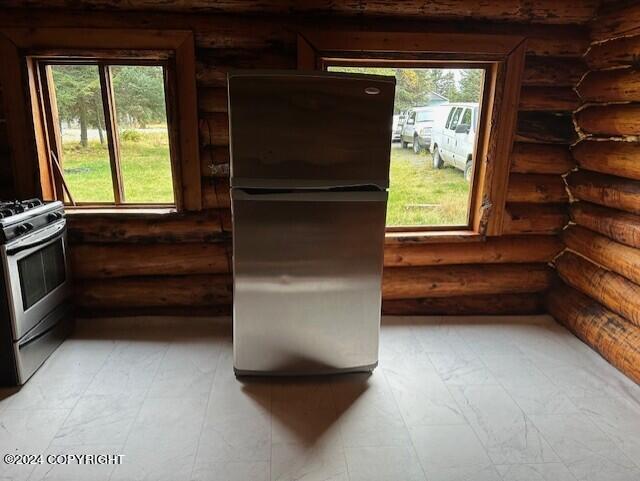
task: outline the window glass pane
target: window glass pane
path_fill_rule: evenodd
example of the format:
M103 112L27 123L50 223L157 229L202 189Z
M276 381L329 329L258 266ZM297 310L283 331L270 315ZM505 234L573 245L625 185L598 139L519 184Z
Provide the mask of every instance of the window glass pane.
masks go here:
M451 109L449 112L446 123L446 128L450 128L451 123L454 111L454 109Z
M460 124L467 125L471 126L471 109L465 109Z
M59 159L63 167L64 176L75 202L114 202L111 172L98 67L94 65L53 65L49 67L52 72L62 144L62 159Z
M396 91L394 113L398 119L392 134L389 199L387 210L387 225L391 227L398 226L444 227L455 226L466 228L469 222L469 205L477 127L484 77L484 69L428 69L373 67L356 67L330 66L328 70L396 76ZM415 113L415 123L401 121L410 111ZM455 130L458 124L469 125L468 129Z
M453 116L449 129L454 131L457 126L460 115L462 110L461 108L457 108L454 113Z
M418 111L416 115L416 121L418 122L431 121L434 119L434 111L432 110L424 110L422 111Z
M174 197L167 123L163 67L159 66L110 66L113 87L120 147L120 161L123 184L125 203L174 203Z

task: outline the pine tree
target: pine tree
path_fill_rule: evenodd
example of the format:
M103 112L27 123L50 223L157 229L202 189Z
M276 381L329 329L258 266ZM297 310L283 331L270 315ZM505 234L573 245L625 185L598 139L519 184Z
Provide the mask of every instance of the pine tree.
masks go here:
M78 121L80 125L80 142L83 147L87 147L88 139L87 130L89 126L101 126L100 120L103 115L99 76L97 67L88 65L59 65L51 67L54 81L59 121Z
M473 102L478 103L480 100L483 81L484 71L480 69L462 69L459 85L459 101L464 102Z

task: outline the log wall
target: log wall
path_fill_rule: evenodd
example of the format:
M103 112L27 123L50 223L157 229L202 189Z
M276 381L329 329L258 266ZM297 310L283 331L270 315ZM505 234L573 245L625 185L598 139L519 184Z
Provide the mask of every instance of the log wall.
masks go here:
M6 199L14 197L14 191L12 179L12 170L10 158L10 148L7 137L7 121L4 106L4 101L1 88L0 90L0 199Z
M623 8L614 6L604 11L594 20L592 34L594 42L585 57L589 70L576 88L583 104L576 112L575 119L580 140L571 151L578 168L568 176L567 183L574 201L570 207L571 225L562 234L567 249L555 262L562 286L552 290L547 300L548 309L553 316L635 381L640 382L640 248L640 79L637 68L637 60L640 49L640 8L631 4Z
M434 241L424 243L389 240L385 249L384 311L396 314L454 313L458 314L541 313L543 294L551 281L549 263L562 248L559 235L568 220L568 197L561 176L576 165L568 147L576 140L571 114L579 102L574 88L587 69L583 56L589 44L588 29L583 25L588 15L576 20L576 5L593 7L593 2L579 0L563 11L558 2L548 2L538 7L555 9L546 19L514 18L491 17L488 21L470 21L464 7L444 2L454 10L442 19L404 19L395 14L392 18L288 15L252 17L222 13L213 14L102 12L74 11L11 10L0 21L15 26L50 26L193 29L196 41L199 124L204 212L141 219L132 216L78 215L70 219L71 258L76 278L78 304L94 315L117 306L129 309L184 308L191 305L218 311L228 310L231 297L228 123L226 99L226 74L231 68L296 69L296 32L306 27L400 31L483 32L527 35L527 53L519 110L517 139L514 146L503 236L482 242Z

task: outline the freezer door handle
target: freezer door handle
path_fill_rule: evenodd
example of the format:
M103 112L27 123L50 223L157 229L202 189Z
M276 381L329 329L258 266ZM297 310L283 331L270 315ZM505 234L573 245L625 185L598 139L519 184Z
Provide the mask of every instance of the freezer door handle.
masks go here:
M388 197L388 191L327 191L323 192L315 191L303 192L299 191L293 192L274 192L270 191L260 192L251 192L241 189L234 188L230 191L233 201L268 201L317 202L386 202Z

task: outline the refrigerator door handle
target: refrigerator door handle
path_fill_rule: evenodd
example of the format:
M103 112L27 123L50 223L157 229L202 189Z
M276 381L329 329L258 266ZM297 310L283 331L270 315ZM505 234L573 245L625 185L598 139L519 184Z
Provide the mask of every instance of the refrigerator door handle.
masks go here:
M242 201L287 201L298 202L302 201L307 202L386 202L388 198L388 192L384 190L376 191L314 191L274 192L270 191L258 192L250 192L246 190L236 188L232 188L231 195L233 200Z

